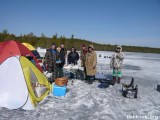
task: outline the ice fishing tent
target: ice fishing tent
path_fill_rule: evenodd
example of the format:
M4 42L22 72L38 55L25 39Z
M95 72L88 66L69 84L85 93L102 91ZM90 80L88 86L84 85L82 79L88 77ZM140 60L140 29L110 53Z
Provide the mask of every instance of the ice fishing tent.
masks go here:
M33 51L31 50L36 50L31 44L27 43L21 43L24 45L30 50Z
M51 89L51 86L46 77L40 72L38 68L29 61L26 57L20 56L13 56L8 58L0 64L0 94L1 96L0 101L0 105L1 107L5 107L11 109L16 109L21 108L26 110L30 110L34 109L37 103L41 101L47 96ZM41 85L41 94L39 95L37 95L36 90L35 84L37 84L37 83Z
M37 68L41 71L42 71L42 69L39 64L39 63L36 58L30 50L25 46L19 42L17 41L12 40L8 41L2 42L0 44L0 63L1 63L6 59L9 57L17 55L24 56L28 56L28 55L33 57L33 59Z
M42 62L42 60L38 52L37 51L31 44L27 43L21 43L24 45L30 50L39 62Z

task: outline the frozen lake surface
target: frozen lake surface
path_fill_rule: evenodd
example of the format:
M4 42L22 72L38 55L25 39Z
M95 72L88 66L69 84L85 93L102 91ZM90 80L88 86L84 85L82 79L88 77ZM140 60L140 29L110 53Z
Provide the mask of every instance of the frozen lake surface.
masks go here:
M125 56L123 68L122 74L123 73L122 81L121 82L125 83L129 83L132 77L134 77L135 81L139 88L138 95L137 99L124 98L121 94L121 84L116 84L105 89L101 89L97 87L100 82L96 81L91 85L89 85L83 81L79 80L74 80L74 84L72 86L70 80L67 87L68 91L65 97L55 97L51 94L40 103L35 110L30 111L18 110L9 110L5 108L0 108L0 120L60 120L125 120L130 119L127 117L132 117L136 116L143 117L152 117L152 120L160 120L160 92L156 91L156 87L159 82L160 85L160 54L140 53L124 53ZM103 72L107 74L111 74L111 70L109 66L109 57L113 53L109 52L105 52L97 51L98 63L98 71ZM145 118L137 119L138 120L145 120ZM132 118L134 120L137 118ZM98 55L101 54L101 57Z

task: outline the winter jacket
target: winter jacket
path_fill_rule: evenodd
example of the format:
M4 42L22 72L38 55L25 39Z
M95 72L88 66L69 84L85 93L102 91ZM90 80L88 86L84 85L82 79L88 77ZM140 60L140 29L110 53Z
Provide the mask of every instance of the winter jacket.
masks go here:
M86 59L87 50L81 50L80 53L81 65L81 67L85 67L85 63Z
M61 63L59 65L60 69L61 67L62 69L65 64L65 58L67 54L67 50L65 48L61 48L60 52L59 53L59 58L61 61Z
M77 64L77 62L79 59L79 55L76 51L74 52L70 52L68 55L68 64L75 64L73 65Z
M47 67L49 68L47 68L49 72L51 72L55 70L56 68L56 61L58 58L58 53L55 49L55 53L53 55L52 49L50 49L46 52L45 57L45 62L48 66Z
M111 68L122 69L122 65L124 57L124 55L120 52L121 53L116 52L112 55L110 63Z
M93 52L88 52L86 55L86 59L85 63L87 74L88 76L92 76L96 75L96 68L97 60L97 56L95 51L91 51Z

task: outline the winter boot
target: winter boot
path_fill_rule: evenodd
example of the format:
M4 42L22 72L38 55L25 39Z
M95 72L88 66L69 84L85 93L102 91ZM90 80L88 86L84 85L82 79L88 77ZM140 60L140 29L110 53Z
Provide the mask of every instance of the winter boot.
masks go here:
M89 76L89 82L87 83L92 84L93 84L93 77L91 76Z
M115 84L116 80L116 76L113 76L113 81Z
M120 84L121 77L118 77L117 83Z
M89 78L88 84L91 84L91 80Z
M88 83L89 81L89 77L87 75L86 78L85 83Z

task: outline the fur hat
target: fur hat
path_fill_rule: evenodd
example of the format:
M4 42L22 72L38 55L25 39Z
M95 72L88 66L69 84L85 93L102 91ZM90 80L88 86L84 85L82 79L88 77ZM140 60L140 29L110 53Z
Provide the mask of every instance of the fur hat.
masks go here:
M119 46L116 47L116 49L120 49L121 52L122 50L122 46L117 45Z
M93 45L89 45L88 48L90 47L91 48L94 50L94 49Z
M82 44L81 47L86 47L86 45L84 44Z

